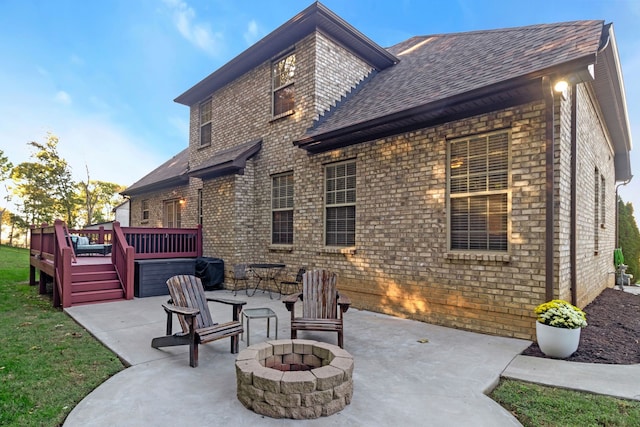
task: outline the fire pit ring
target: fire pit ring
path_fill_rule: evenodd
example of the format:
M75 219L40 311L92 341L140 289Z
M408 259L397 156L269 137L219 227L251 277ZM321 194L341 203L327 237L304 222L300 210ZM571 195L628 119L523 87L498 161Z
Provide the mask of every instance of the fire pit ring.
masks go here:
M244 406L259 414L275 418L310 419L332 415L340 411L351 402L353 391L353 357L346 351L337 346L312 340L293 339L269 341L250 346L240 352L236 360L237 397Z

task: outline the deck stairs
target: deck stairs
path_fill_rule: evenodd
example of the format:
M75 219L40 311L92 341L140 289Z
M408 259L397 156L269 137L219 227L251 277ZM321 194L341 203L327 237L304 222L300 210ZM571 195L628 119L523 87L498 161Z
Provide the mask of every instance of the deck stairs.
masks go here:
M124 300L125 296L122 283L119 279L114 265L110 263L98 264L73 265L72 270L72 293L71 300L73 305L85 304L102 302Z

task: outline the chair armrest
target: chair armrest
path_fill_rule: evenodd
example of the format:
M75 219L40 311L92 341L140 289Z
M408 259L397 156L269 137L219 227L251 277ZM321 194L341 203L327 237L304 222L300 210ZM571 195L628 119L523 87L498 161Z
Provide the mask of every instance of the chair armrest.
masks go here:
M197 308L184 307L180 307L170 304L163 304L162 305L165 310L169 313L174 313L180 315L188 316L192 317L197 315L201 311Z
M208 296L207 301L217 302L226 304L230 305L239 306L245 305L247 303L246 301L229 299L221 298L215 298L209 297Z
M294 305L298 300L298 299L302 297L302 293L295 293L282 297L282 301L285 305L287 310L291 312L293 318L294 310Z
M237 300L221 298L217 298L207 297L207 301L216 302L231 305L233 306L232 311L232 321L238 321L240 317L240 313L242 309L242 306L246 304L246 301Z
M338 294L337 304L340 306L342 313L346 312L349 308L351 304L351 301L349 297L343 294Z

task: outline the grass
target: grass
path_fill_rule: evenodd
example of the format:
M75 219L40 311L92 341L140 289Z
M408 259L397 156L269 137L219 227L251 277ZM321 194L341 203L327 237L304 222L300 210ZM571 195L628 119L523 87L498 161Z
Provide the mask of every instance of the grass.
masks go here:
M614 426L640 426L640 401L631 401L587 393L544 386L511 380L502 380L499 385L489 396L509 411L526 427L561 426L565 427Z
M27 284L29 268L28 250L0 246L0 366L0 426L59 426L77 403L96 387L124 367L116 356L60 310L52 307L50 296L38 296L38 288ZM503 379L490 397L507 409L525 426L640 426L640 402L624 400Z
M0 426L60 426L68 414L83 397L111 376L123 369L123 365L115 355L59 309L52 307L50 295L38 296L38 286L28 286L29 262L28 250L1 246L0 251L0 358Z

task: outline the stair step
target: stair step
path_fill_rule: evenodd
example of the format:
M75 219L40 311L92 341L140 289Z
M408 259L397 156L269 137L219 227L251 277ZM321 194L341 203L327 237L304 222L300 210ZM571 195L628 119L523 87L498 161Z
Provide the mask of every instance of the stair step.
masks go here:
M120 299L124 299L124 291L121 289L112 289L108 290L104 290L81 292L73 292L71 298L72 304L81 303L104 301Z
M109 271L100 271L84 272L80 273L72 272L72 283L89 282L105 280L117 280L118 278L117 272L114 269Z
M121 289L121 285L118 279L111 279L113 280L90 281L83 282L77 283L72 283L72 293L85 292L97 291L104 290Z

